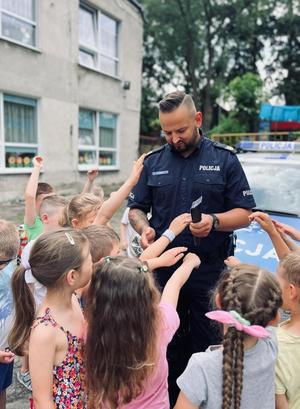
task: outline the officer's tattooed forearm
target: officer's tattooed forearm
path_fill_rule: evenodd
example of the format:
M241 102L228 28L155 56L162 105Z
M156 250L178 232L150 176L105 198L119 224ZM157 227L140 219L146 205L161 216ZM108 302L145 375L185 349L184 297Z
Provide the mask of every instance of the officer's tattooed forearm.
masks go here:
M142 234L143 230L147 227L149 226L149 222L147 216L142 210L138 209L130 209L129 214L129 220L133 228L140 234Z

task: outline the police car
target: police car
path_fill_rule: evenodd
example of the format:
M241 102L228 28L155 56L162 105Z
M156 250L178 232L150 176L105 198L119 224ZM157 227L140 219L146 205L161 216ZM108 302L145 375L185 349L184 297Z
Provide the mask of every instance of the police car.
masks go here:
M238 156L246 175L252 190L258 210L266 211L272 218L277 220L282 223L290 225L300 230L300 142L277 142L261 141L257 142L247 141L241 141L238 146ZM242 229L236 230L237 237L235 255L244 262L249 263L256 264L273 272L275 271L278 261L276 253L268 236L255 221L249 227Z

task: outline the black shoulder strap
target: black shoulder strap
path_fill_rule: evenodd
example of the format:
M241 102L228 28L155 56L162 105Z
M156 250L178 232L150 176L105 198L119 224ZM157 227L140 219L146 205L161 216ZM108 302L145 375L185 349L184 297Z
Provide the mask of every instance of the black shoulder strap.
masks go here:
M216 141L212 141L213 146L217 148L229 151L231 154L235 154L237 153L235 149L231 146L230 145L226 145Z
M164 150L166 145L164 145L160 147L151 151L146 154L146 158L150 157L149 156L159 152L163 150Z

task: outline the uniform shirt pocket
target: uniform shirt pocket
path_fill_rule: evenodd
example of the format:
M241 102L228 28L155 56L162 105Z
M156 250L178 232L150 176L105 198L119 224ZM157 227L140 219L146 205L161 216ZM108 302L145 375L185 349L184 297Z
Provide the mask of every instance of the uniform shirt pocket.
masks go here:
M202 195L203 197L203 212L214 212L223 211L224 201L225 183L223 179L221 174L216 172L198 172L193 175L193 186L192 191L193 201L197 199Z
M174 185L174 180L172 176L173 175L152 175L147 178L149 179L148 180L147 185L152 189L153 199L153 203L158 203L156 204L164 205L163 201L165 203L169 202L170 196L169 196L172 191L174 191L173 187Z

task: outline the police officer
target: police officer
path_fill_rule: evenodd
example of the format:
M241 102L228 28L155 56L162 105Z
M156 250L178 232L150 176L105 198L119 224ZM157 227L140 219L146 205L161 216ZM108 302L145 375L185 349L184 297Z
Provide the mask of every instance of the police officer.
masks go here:
M144 248L163 234L171 240L169 247L184 246L191 252L198 254L201 260L200 268L195 270L181 292L178 308L181 321L181 327L168 350L169 370L169 389L171 405L175 405L177 394L176 379L184 370L191 353L204 350L210 345L216 343L217 335L204 315L209 309L210 290L214 287L224 266L224 260L230 254L232 243L232 230L249 225L248 217L255 203L245 175L233 149L207 139L200 130L202 122L202 113L196 111L192 97L182 92L174 92L167 95L159 104L159 119L167 144L148 155L144 162L144 168L140 179L130 196L128 205L130 209L129 216L131 224L141 236L141 243ZM167 229L171 221L177 216L190 211L191 203L201 197L202 220L197 223L191 223L176 239ZM156 270L157 282L163 287L176 267ZM146 215L151 210L152 216L149 222Z

